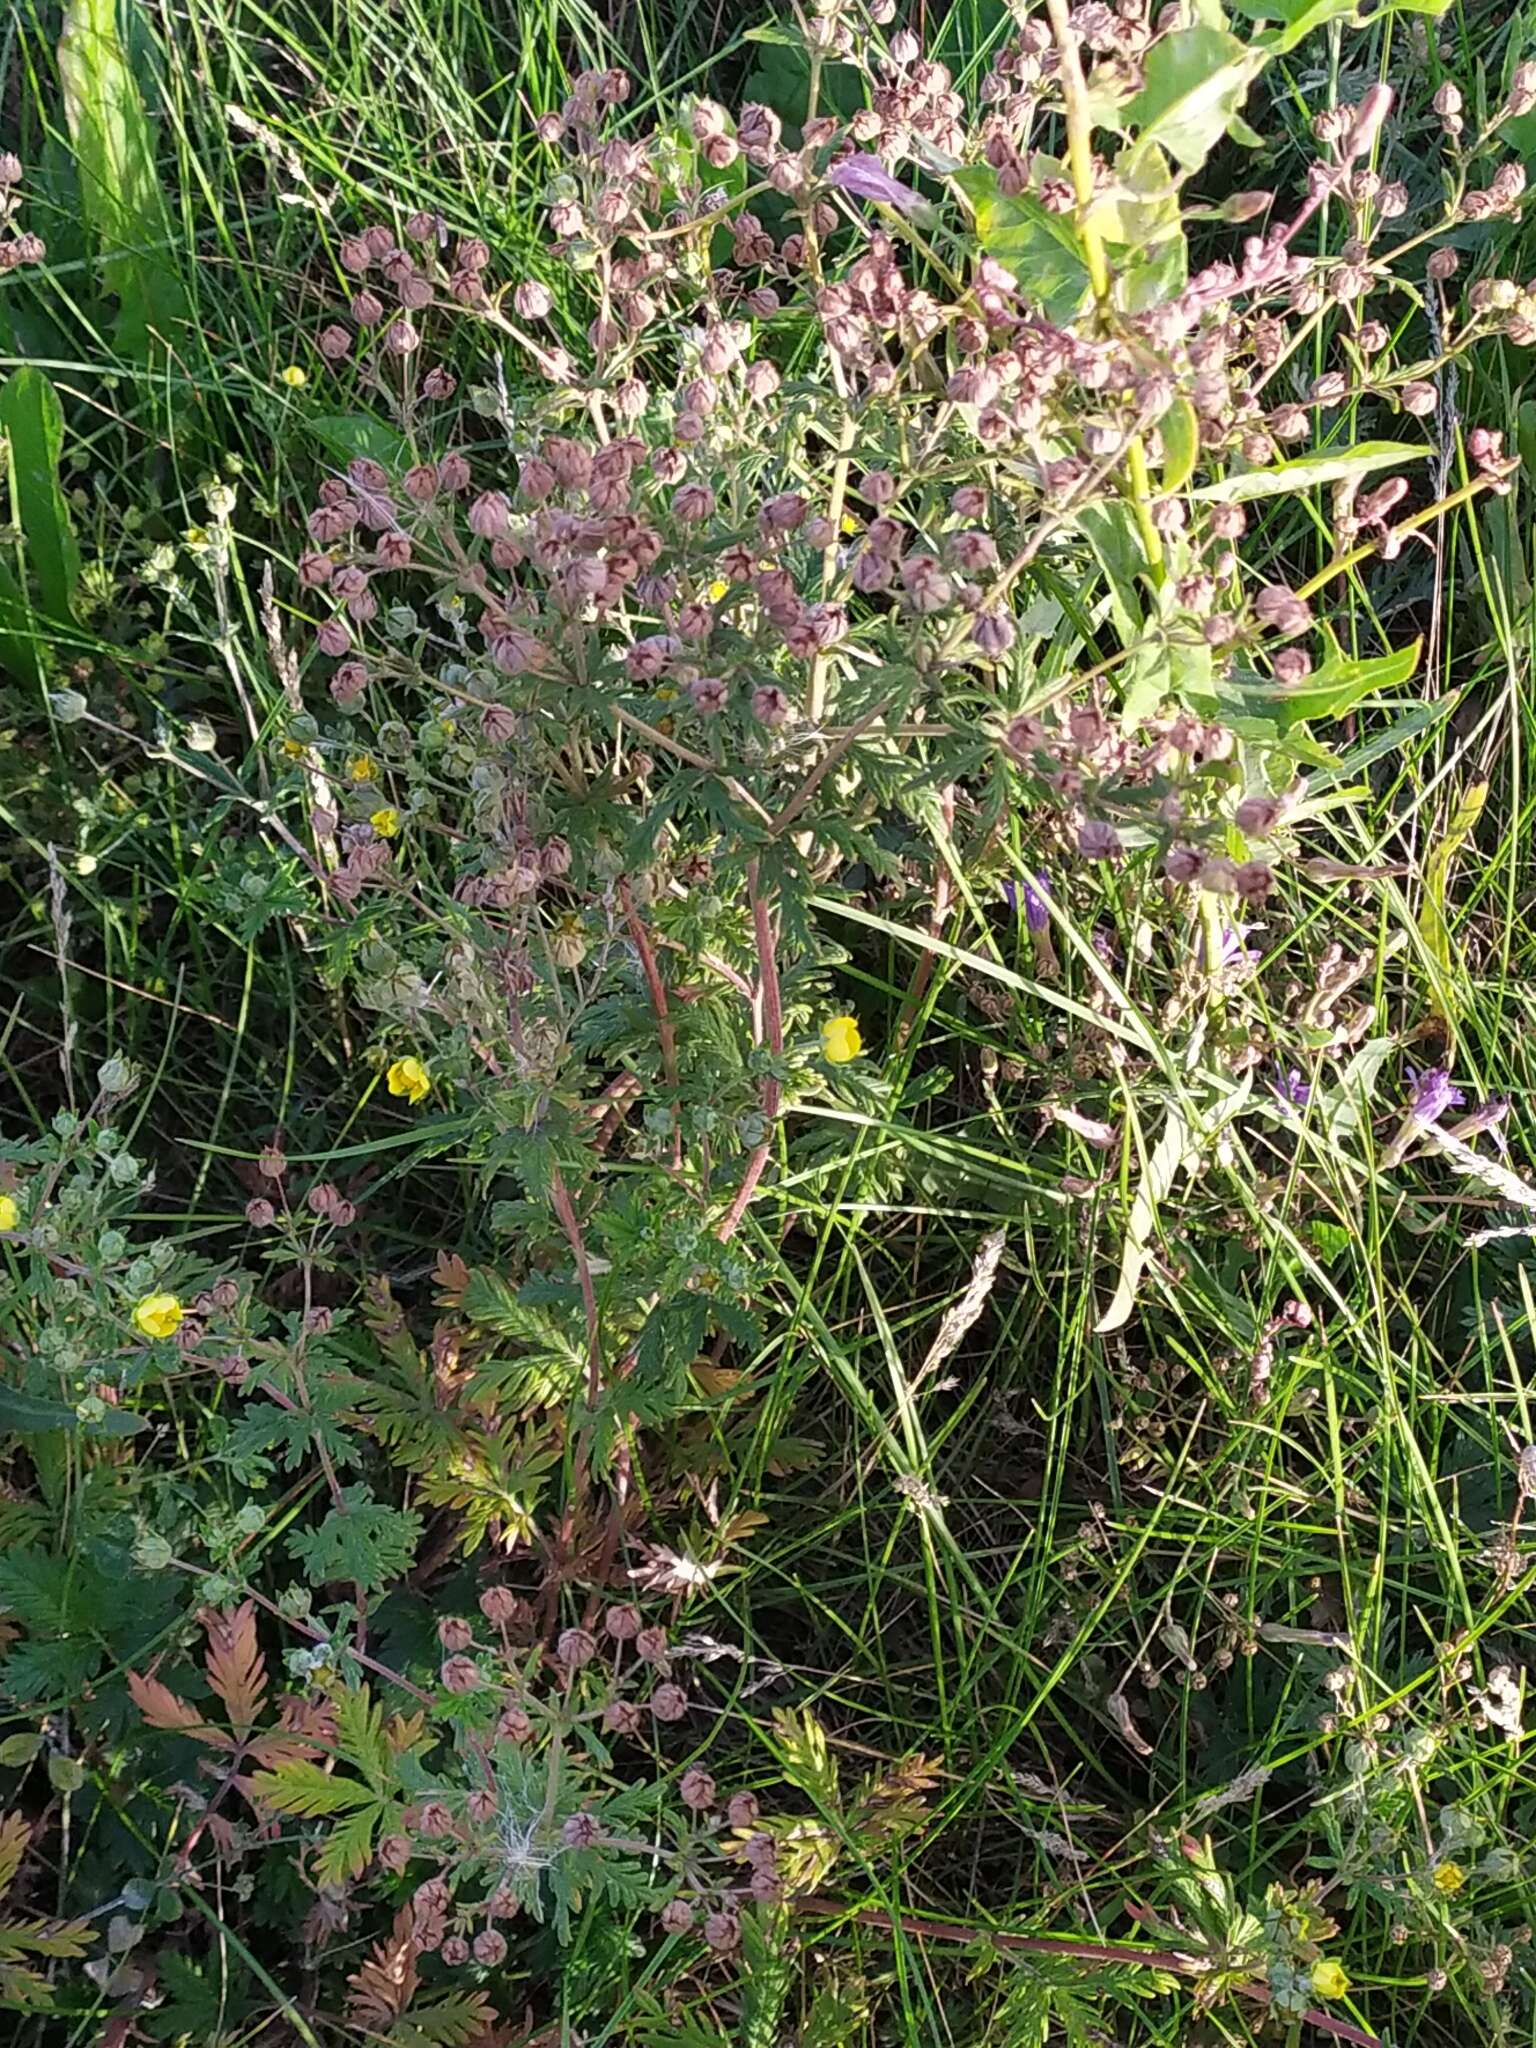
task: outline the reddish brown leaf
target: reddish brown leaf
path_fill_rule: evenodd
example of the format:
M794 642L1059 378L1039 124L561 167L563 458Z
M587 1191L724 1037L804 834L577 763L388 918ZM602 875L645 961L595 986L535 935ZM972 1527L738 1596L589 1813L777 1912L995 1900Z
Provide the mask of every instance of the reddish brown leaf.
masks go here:
M335 1746L336 1726L333 1712L327 1703L289 1695L280 1702L277 1728L258 1736L249 1746L248 1755L264 1768L274 1769L291 1759L316 1759Z
M149 1725L160 1729L185 1732L214 1747L227 1749L233 1747L232 1739L221 1730L207 1724L199 1710L175 1694L162 1682L151 1676L142 1676L130 1670L128 1674L128 1687L135 1704Z
M358 2024L383 2030L407 2008L420 1982L415 1960L419 1952L415 1933L413 1907L408 1901L396 1915L390 1935L375 1946L372 1954L349 1979L350 1993L347 2003L347 2018Z
M254 1602L247 1600L234 1610L205 1610L200 1617L208 1635L206 1667L210 1684L225 1705L236 1736L245 1737L259 1720L267 1684L263 1655L257 1638Z

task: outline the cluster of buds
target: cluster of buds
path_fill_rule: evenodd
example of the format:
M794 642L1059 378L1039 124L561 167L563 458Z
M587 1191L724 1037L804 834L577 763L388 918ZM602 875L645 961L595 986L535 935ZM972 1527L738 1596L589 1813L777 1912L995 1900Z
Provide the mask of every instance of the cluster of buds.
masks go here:
M576 1761L583 1745L571 1739L585 1724L609 1741L636 1742L661 1733L687 1715L688 1695L676 1675L667 1635L630 1603L609 1604L592 1626L568 1626L550 1646L531 1646L535 1618L529 1603L504 1585L491 1584L479 1596L480 1620L445 1615L436 1630L442 1653L439 1680L462 1734L463 1780L416 1799L402 1814L403 1827L380 1840L377 1858L384 1869L400 1876L426 1862L437 1868L413 1890L416 1946L453 1966L492 1966L507 1953L498 1925L517 1913L532 1885L562 1857L637 1858L651 1865L661 1852L669 1870L659 1923L673 1935L697 1926L707 1946L722 1954L735 1949L746 1904L780 1898L784 1889L775 1837L751 1791L721 1797L711 1772L696 1764L682 1770L671 1789L679 1810L674 1847L658 1853L654 1838L632 1839L610 1803L613 1787Z
M46 245L40 237L21 228L18 221L21 198L19 188L24 174L21 162L14 153L4 152L0 154L0 273L40 263L46 258Z

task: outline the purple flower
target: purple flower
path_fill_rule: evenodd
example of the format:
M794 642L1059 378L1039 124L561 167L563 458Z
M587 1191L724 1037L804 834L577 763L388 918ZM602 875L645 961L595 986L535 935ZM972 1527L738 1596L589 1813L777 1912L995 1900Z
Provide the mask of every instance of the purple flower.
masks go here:
M920 196L891 175L876 156L863 153L844 158L828 171L828 183L859 198L889 204L906 213L912 213L925 205Z
M1218 967L1225 968L1243 960L1251 965L1256 964L1261 956L1257 949L1247 947L1245 941L1252 926L1223 923L1220 928ZM1197 957L1202 968L1209 966L1205 934L1202 930L1197 940Z
M1016 915L1022 905L1028 930L1033 934L1047 930L1050 920L1048 904L1049 890L1045 875L1037 872L1032 881L1026 877L1020 883L1008 878L1000 884L1001 893L1006 904Z
M1283 1109L1304 1108L1309 1104L1311 1096L1311 1086L1304 1080L1300 1070L1293 1067L1280 1073L1279 1077L1271 1082L1271 1088Z
M1501 1127L1508 1115L1511 1106L1509 1097L1491 1097L1472 1109L1466 1117L1458 1122L1455 1133L1462 1138L1469 1138L1484 1132L1490 1133L1499 1152L1507 1155L1508 1145Z
M1413 1085L1409 1106L1409 1113L1415 1121L1427 1124L1437 1123L1448 1108L1463 1106L1465 1095L1452 1084L1447 1068L1436 1067L1416 1073L1409 1069Z

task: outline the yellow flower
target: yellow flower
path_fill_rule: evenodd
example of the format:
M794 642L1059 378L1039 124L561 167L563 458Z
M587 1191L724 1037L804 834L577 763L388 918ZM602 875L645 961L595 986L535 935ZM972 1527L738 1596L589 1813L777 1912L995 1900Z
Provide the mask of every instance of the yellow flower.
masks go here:
M282 751L288 760L301 761L306 757L307 749L303 742L291 736L285 738L282 742Z
M183 1319L183 1309L178 1299L173 1294L161 1292L147 1296L139 1301L133 1312L133 1322L144 1336L155 1340L174 1336Z
M397 1060L387 1069L387 1088L392 1095L406 1097L413 1105L421 1102L429 1092L431 1084L427 1069L416 1057L407 1056Z
M1324 1958L1320 1960L1313 1966L1310 1977L1311 1988L1315 1995L1324 2000L1337 2000L1343 1998L1351 1987L1351 1981L1342 1965L1336 1961Z
M1460 1892L1467 1880L1467 1873L1463 1866L1453 1860L1446 1860L1438 1865L1434 1871L1432 1880L1435 1887L1440 1893L1448 1896Z
M841 521L841 531L846 535L852 535L859 530L858 522L852 515L845 512Z
M864 1048L857 1022L851 1015L840 1015L825 1021L821 1028L821 1042L823 1055L830 1064L844 1064L856 1059Z
M377 773L376 766L371 756L363 753L354 757L348 762L347 771L349 778L355 782L365 782L374 779Z
M717 579L709 585L707 594L711 601L718 603L728 594L730 586L724 579Z
M307 374L302 367L290 364L279 373L279 381L290 389L302 389L307 383Z
M13 1197L7 1194L0 1194L0 1231L7 1232L14 1231L19 1226L20 1214L18 1205Z
M369 822L373 830L379 837L387 839L397 835L401 826L401 818L398 810L392 807L383 807L371 814Z

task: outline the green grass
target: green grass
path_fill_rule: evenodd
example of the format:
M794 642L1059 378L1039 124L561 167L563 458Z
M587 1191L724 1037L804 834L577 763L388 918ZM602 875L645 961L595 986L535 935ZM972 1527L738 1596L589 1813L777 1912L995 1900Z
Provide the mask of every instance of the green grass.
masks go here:
M1130 1328L1098 1337L1132 1200L1168 1109L1237 1085L1205 1062L1181 962L1137 951L1146 900L1115 878L1056 929L1057 981L993 900L961 892L921 986L922 903L825 922L851 953L850 1005L890 1024L917 987L907 1039L876 1044L867 1108L810 1107L789 1124L787 1162L746 1224L764 1331L751 1404L707 1427L654 1485L657 1540L707 1551L717 1522L761 1516L680 1622L726 1646L710 1673L722 1752L740 1783L783 1780L774 1705L814 1709L849 1774L921 1753L937 1771L926 1824L891 1848L849 1839L783 1986L761 1957L740 1987L591 1923L563 1965L546 1950L521 1987L551 2041L1019 2043L1255 2041L1262 2015L1239 2000L1202 2019L1182 1987L1124 1968L1006 1954L991 1931L1085 1944L1138 1939L1124 1906L1169 1907L1180 1831L1209 1834L1240 1898L1260 1911L1266 1885L1321 1880L1360 2027L1415 2048L1533 2041L1533 1952L1518 1942L1502 1999L1482 1995L1477 1964L1536 1911L1528 1862L1536 1791L1525 1749L1475 1727L1469 1689L1527 1656L1536 1558L1519 1548L1519 1451L1534 1438L1529 1240L1467 1248L1472 1230L1513 1217L1480 1187L1428 1166L1381 1164L1394 1124L1380 1092L1348 1131L1305 1117L1292 1149L1234 1134L1229 1153L1169 1198ZM301 916L244 928L229 847L255 847L265 767L287 706L261 627L261 571L290 568L296 517L328 459L310 405L274 380L312 352L340 233L361 218L427 207L563 291L541 248L532 113L558 101L565 64L628 55L646 100L751 71L753 9L665 0L604 15L573 0L411 0L372 9L194 0L133 15L138 57L157 109L170 267L191 310L169 363L136 366L103 326L64 183L36 209L54 259L11 310L52 324L40 358L66 400L77 527L104 584L79 657L116 690L134 733L58 725L17 692L0 761L0 822L10 837L0 1049L6 1135L40 1132L108 1053L143 1066L128 1139L159 1176L135 1223L221 1260L239 1257L255 1155L278 1129L292 1157L371 1189L358 1273L385 1273L428 1333L433 1254L495 1258L482 1173L448 1120L423 1144L355 1057L369 1030L330 985ZM1448 518L1436 544L1350 584L1337 629L1426 634L1426 664L1401 701L1361 717L1351 770L1308 847L1379 877L1297 876L1263 927L1263 979L1242 1001L1295 1019L1328 944L1361 954L1373 1036L1431 1065L1452 1023L1455 1071L1471 1093L1509 1095L1511 1163L1523 1174L1533 1127L1532 556L1528 467L1509 496ZM1274 92L1271 155L1227 176L1294 189L1310 112L1379 71L1423 114L1439 72L1413 55L1418 15L1360 37L1314 36ZM314 2007L304 1966L224 1897L204 1896L163 1941L227 1968L244 1956L265 2012L218 2040L355 2039ZM5 120L28 162L63 162L52 12L29 10L4 31ZM1516 1861L1424 1909L1440 1930L1395 1943L1392 1883L1442 1857L1448 1806ZM234 475L240 548L227 579L184 559L179 597L141 580L145 546L205 523L204 485ZM1040 1121L1095 1014L1118 1051L1079 1079L1078 1107L1118 1127L1108 1154ZM1488 350L1461 383L1463 418L1520 433L1527 353ZM46 1883L76 1911L122 1844L103 1814L50 1847ZM218 1394L178 1398L183 1494L236 1511L241 1495L204 1448ZM1007 1240L981 1319L934 1370L923 1363L989 1232ZM155 708L217 725L224 796L155 750ZM932 27L961 74L982 71L1003 10L963 0ZM1274 562L1305 576L1329 557L1325 509L1279 514L1265 533ZM1486 808L1442 875L1444 944L1427 921L1439 849L1466 789L1486 780ZM1437 31L1462 79L1491 53L1497 11L1466 8ZM17 2041L93 2041L127 1993L108 1989L68 2021L17 2021ZM1263 1324L1294 1295L1317 1320L1277 1342L1266 1400L1249 1394ZM49 1797L31 1765L0 1769L1 1802L38 1811ZM432 1599L451 1612L471 1575L451 1563ZM49 848L63 877L68 927L49 909ZM32 1486L13 1457L0 1504Z

